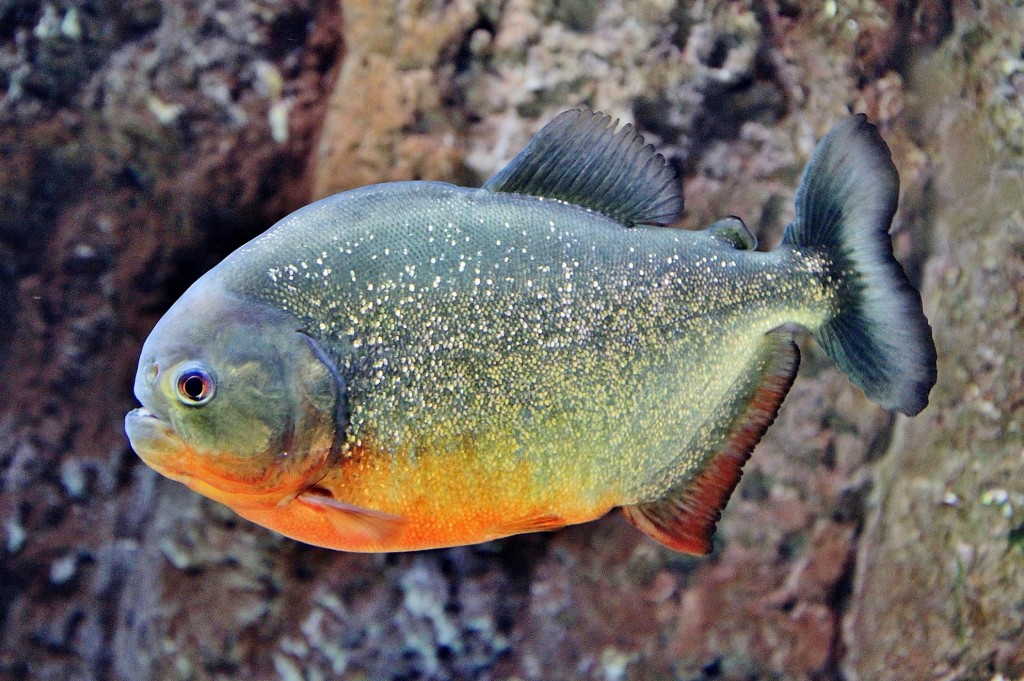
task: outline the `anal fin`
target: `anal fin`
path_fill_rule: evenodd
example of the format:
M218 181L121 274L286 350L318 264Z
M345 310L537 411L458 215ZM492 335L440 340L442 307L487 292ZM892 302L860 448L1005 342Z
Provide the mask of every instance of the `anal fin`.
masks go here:
M705 555L711 550L714 531L723 510L740 479L743 466L775 417L794 380L799 362L799 352L789 332L777 329L766 336L760 354L759 378L747 384L752 387L745 407L724 431L721 448L707 457L703 470L659 500L623 507L626 518L643 532L672 549L695 555Z

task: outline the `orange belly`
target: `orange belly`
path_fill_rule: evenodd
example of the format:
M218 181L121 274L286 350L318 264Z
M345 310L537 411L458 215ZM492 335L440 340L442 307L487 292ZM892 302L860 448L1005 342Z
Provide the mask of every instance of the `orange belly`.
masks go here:
M303 497L272 508L231 505L241 516L300 541L338 550L369 552L416 550L477 543L519 533L554 529L599 518L618 503L614 490L594 490L594 480L581 463L556 468L518 457L492 452L489 457L480 455L474 448L440 454L420 453L415 457L382 454L357 448L340 465L317 484L318 491L346 505L395 519L394 525L378 532L378 522L359 523L351 514L334 513L320 505L304 503Z

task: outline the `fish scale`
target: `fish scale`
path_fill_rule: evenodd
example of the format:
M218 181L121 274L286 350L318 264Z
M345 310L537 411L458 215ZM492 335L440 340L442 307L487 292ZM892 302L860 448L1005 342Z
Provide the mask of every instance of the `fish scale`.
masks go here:
M673 550L708 553L715 525L754 447L769 427L793 381L800 357L786 324L802 324L866 394L884 406L914 415L924 407L935 378L935 350L919 298L893 257L888 230L896 205L898 179L884 142L862 116L841 123L819 144L797 191L795 220L776 249L758 253L755 238L738 218L724 218L702 233L666 228L683 210L679 184L667 163L634 130L598 113L572 109L548 124L506 168L477 190L434 182L402 182L371 186L330 197L295 212L202 276L160 320L143 347L134 389L143 406L126 415L126 432L147 464L265 526L314 545L354 551L411 550L470 543L592 520L618 505L636 527Z
M565 477L582 487L605 486L625 501L663 491L704 462L676 466L681 451L692 450L703 404L718 404L745 368L753 347L766 332L788 320L812 324L824 319L832 292L822 289L819 274L825 264L808 257L742 251L706 235L644 226L625 231L620 223L565 202L460 188L441 183L411 182L372 187L331 198L304 209L265 240L256 239L244 263L224 272L228 287L297 314L307 331L339 358L348 381L351 441L372 440L383 456L443 455L459 448L466 434L478 441L502 437L513 450L487 454L496 463L504 456L533 461L538 483ZM724 404L719 417L725 423L734 418L735 406ZM325 298L337 303L332 311L322 309ZM405 216L401 223L389 218L399 210Z

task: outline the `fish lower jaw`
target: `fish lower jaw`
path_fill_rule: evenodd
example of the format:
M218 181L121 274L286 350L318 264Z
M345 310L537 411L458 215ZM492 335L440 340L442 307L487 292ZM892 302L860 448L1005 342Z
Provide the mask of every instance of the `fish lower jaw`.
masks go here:
M197 493L234 508L270 509L288 502L300 493L307 485L290 484L266 488L252 481L239 480L219 473L204 463L204 454L197 452L176 433L171 425L144 407L129 412L125 420L125 429L132 447L145 464L165 477L185 485Z
M125 430L132 447L140 457L148 464L154 467L159 466L162 460L172 458L185 446L169 424L144 407L140 407L129 412L125 418Z
M137 454L148 466L164 476L193 488L197 477L183 469L184 462L189 461L194 455L170 424L143 406L128 413L125 419L125 430L132 447Z

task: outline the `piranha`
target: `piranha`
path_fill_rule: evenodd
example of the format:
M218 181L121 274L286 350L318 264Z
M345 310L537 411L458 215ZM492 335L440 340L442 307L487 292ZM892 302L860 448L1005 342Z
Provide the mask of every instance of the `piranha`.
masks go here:
M670 228L684 207L679 183L670 165L631 127L600 113L576 109L557 116L506 167L479 189L425 181L383 183L330 196L287 216L201 277L164 315L144 344L133 389L142 406L126 415L126 431L134 449L149 466L259 524L306 543L347 551L405 551L466 544L590 521L618 506L637 528L672 549L695 554L710 552L715 526L753 449L776 416L798 369L794 325L803 326L867 397L888 409L913 416L924 408L936 377L936 352L919 297L894 257L888 232L898 199L898 176L884 140L862 114L835 125L814 151L796 193L795 219L774 251L756 251L756 239L739 218L727 217L701 232Z

